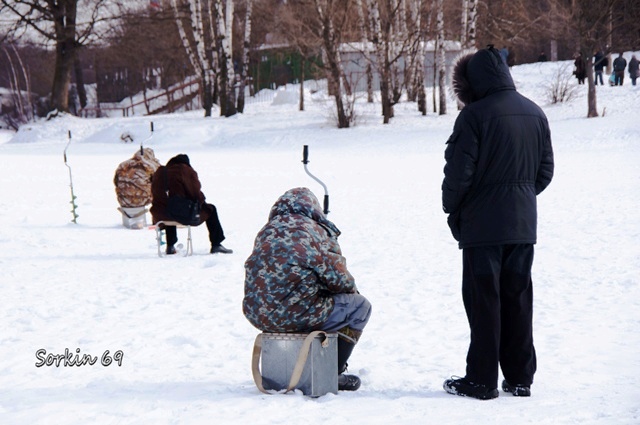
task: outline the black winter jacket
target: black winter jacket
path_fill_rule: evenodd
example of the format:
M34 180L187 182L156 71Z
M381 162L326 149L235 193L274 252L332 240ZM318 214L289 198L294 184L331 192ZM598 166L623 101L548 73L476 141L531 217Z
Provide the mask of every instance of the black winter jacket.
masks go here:
M618 72L622 72L626 69L627 63L626 58L625 60L622 56L618 56L613 62L613 67L614 71Z
M442 190L443 210L449 214L448 223L460 248L508 244L534 244L537 237L537 210L536 195L543 191L552 180L554 164L549 125L546 116L537 105L517 92L507 67L500 58L496 49L488 48L462 58L456 65L454 73L454 89L459 99L466 105L457 117L452 134L447 142Z

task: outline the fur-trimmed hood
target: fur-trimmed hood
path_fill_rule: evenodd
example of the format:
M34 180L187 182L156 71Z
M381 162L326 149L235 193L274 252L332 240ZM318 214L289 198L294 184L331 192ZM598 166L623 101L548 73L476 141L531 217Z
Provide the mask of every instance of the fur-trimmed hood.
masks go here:
M503 62L497 50L492 47L488 47L477 52L464 55L455 62L453 73L453 86L454 92L459 100L466 105L481 99L492 93L503 90L515 90L515 86L511 77L508 66Z

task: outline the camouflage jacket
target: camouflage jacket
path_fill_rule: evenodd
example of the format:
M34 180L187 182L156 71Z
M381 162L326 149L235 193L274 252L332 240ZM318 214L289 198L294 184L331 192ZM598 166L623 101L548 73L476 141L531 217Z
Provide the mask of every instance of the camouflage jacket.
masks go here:
M152 200L151 187L151 179L154 173L161 164L155 157L152 149L148 148L144 148L142 154L138 149L132 158L121 163L115 171L114 180L115 189L118 201L121 207L142 207L150 204Z
M332 222L327 220L316 197L308 188L296 188L288 191L277 200L270 212L269 221L257 235L252 253L245 263L245 294L243 302L243 313L252 325L263 331L274 332L293 332L309 330L326 321L334 306L332 295L338 293L357 293L354 279L347 269L346 260L342 255L337 239L341 233Z

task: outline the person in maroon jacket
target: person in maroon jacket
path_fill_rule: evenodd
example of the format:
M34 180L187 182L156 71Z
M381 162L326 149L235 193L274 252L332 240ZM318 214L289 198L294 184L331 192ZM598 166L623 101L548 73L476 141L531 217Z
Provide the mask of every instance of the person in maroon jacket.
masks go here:
M196 171L191 167L189 157L185 154L179 154L169 160L166 166L162 166L157 169L152 178L152 185L151 189L153 197L151 211L154 224L163 221L175 221L167 211L168 193L199 202L201 211L200 224L206 221L211 247L210 253L233 253L231 249L226 248L221 244L225 237L218 215L216 207L212 204L205 202L205 196L201 190L201 185ZM166 226L167 247L165 252L169 255L176 253L175 245L178 240L176 226Z
M447 142L442 193L443 208L453 235L462 250L463 264L462 288L464 305L470 328L470 340L465 377L445 380L443 387L448 393L487 400L498 397L497 383L499 365L504 375L503 390L517 396L528 396L536 368L536 358L532 333L532 318L533 300L531 270L537 234L537 197L553 179L554 163L549 124L544 112L534 103L517 92L508 68L501 59L498 51L491 47L463 57L454 66L453 86L457 96L465 106L457 117L452 134Z

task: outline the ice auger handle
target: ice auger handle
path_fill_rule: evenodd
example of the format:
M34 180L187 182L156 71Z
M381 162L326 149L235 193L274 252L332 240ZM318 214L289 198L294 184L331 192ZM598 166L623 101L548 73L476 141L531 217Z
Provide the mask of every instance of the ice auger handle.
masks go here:
M323 211L325 215L329 213L329 197L327 188L325 184L319 179L309 172L307 166L308 162L308 145L303 145L303 159L302 161L304 165L305 172L312 178L320 184L323 188L325 193L324 198L324 211Z

